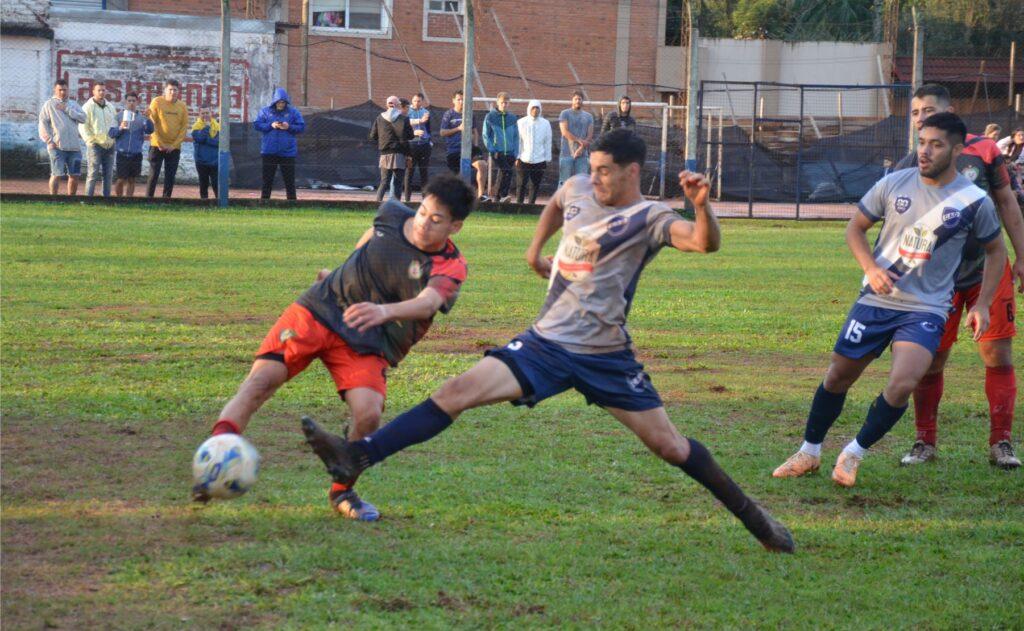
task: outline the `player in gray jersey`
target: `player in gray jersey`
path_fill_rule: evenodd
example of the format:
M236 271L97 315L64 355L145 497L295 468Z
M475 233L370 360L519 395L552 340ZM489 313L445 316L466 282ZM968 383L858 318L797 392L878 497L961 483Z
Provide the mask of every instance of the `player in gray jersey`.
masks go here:
M466 410L505 401L532 407L542 400L573 388L582 393L589 403L598 404L636 434L652 452L692 477L713 493L769 551L792 552L795 547L790 533L733 482L699 441L683 437L672 423L643 366L635 359L625 321L643 268L666 244L685 252L713 252L720 246L719 226L707 200L709 183L701 174L680 173L681 188L695 206L695 222L685 221L664 204L644 200L640 187L640 171L647 151L642 139L629 130L617 130L600 137L590 156L591 176L571 177L544 208L526 256L530 265L541 277L550 278L548 296L534 325L502 348L492 349L473 368L447 382L429 398L363 440L349 442L322 430L309 418L302 420L307 440L338 484L351 484L367 468L402 449L437 436ZM542 255L543 245L561 228L563 235L553 261Z
M831 476L836 483L848 487L855 485L858 468L867 450L885 435L905 412L909 397L929 367L941 339L951 301L955 276L963 257L964 244L973 237L985 250L985 270L978 300L967 315L966 326L973 327L976 340L989 328L989 312L1007 256L994 206L987 194L956 171L955 161L965 146L966 127L956 115L942 112L927 119L920 130L918 150L919 170L901 170L882 179L861 200L859 213L847 224L846 241L865 274L863 289L840 332L825 378L814 396L801 449L773 472L775 478L797 477L818 470L824 437L841 412L847 392L867 366L891 344L893 359L887 386L872 404L859 434L840 454ZM885 220L873 252L869 247L865 233L879 220Z

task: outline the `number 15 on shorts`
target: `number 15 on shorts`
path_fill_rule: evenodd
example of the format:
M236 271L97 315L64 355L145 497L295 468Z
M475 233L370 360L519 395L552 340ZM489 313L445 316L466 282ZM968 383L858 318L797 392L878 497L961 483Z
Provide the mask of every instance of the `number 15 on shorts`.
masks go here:
M851 319L844 335L844 339L852 343L856 344L860 342L866 326L856 320Z

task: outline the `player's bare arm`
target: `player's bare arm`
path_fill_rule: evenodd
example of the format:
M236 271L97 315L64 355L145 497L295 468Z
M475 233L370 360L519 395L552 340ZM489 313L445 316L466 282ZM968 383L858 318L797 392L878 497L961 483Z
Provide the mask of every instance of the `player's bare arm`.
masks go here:
M1006 185L991 192L991 196L995 202L1000 219L1014 249L1015 259L1012 265L1012 273L1018 284L1018 293L1024 293L1024 218L1014 192L1010 186Z
M427 287L412 299L396 303L380 304L364 302L351 305L345 311L343 316L346 325L355 329L360 332L364 332L373 327L392 321L426 320L432 317L440 308L443 304L444 300L440 293L431 287Z
M576 136L569 131L568 121L560 121L559 126L561 133L561 135L571 142L577 143L581 143L582 139Z
M887 271L881 268L876 263L867 239L867 232L875 222L859 211L848 223L846 231L846 242L858 263L864 272L873 291L881 296L891 294L896 278Z
M999 284L1007 258L1007 252L1001 233L984 245L985 251L985 259L981 287L978 298L974 306L969 311L965 320L965 326L974 330L973 339L977 342L990 326L990 307Z
M721 241L720 226L707 198L710 187L710 183L704 175L683 170L679 175L684 194L695 207L695 221L675 221L670 227L671 246L681 251L705 253L716 252L720 247Z
M528 264L541 278L549 278L552 267L551 258L542 256L544 246L547 242L563 225L563 210L556 197L552 197L543 210L538 221L531 243L526 252L526 259Z

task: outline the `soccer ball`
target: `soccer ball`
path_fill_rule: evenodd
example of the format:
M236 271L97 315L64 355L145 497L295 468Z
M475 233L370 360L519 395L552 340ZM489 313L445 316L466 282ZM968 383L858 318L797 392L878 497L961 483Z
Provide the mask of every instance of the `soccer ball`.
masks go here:
M214 436L205 441L197 450L193 459L193 471L195 490L200 491L212 498L227 499L238 497L250 490L257 480L260 457L256 449L241 435L227 433Z

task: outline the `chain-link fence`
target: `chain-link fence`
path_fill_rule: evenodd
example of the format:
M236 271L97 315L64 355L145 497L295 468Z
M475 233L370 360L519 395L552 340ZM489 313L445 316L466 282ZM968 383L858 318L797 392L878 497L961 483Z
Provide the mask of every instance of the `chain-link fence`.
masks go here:
M700 132L698 156L702 169L721 179L720 197L729 213L755 217L848 217L850 204L855 202L907 152L908 124L905 103L910 92L907 84L868 86L830 85L802 85L756 82L701 82L700 106L723 106L725 122L718 137ZM708 155L716 158L708 165Z

